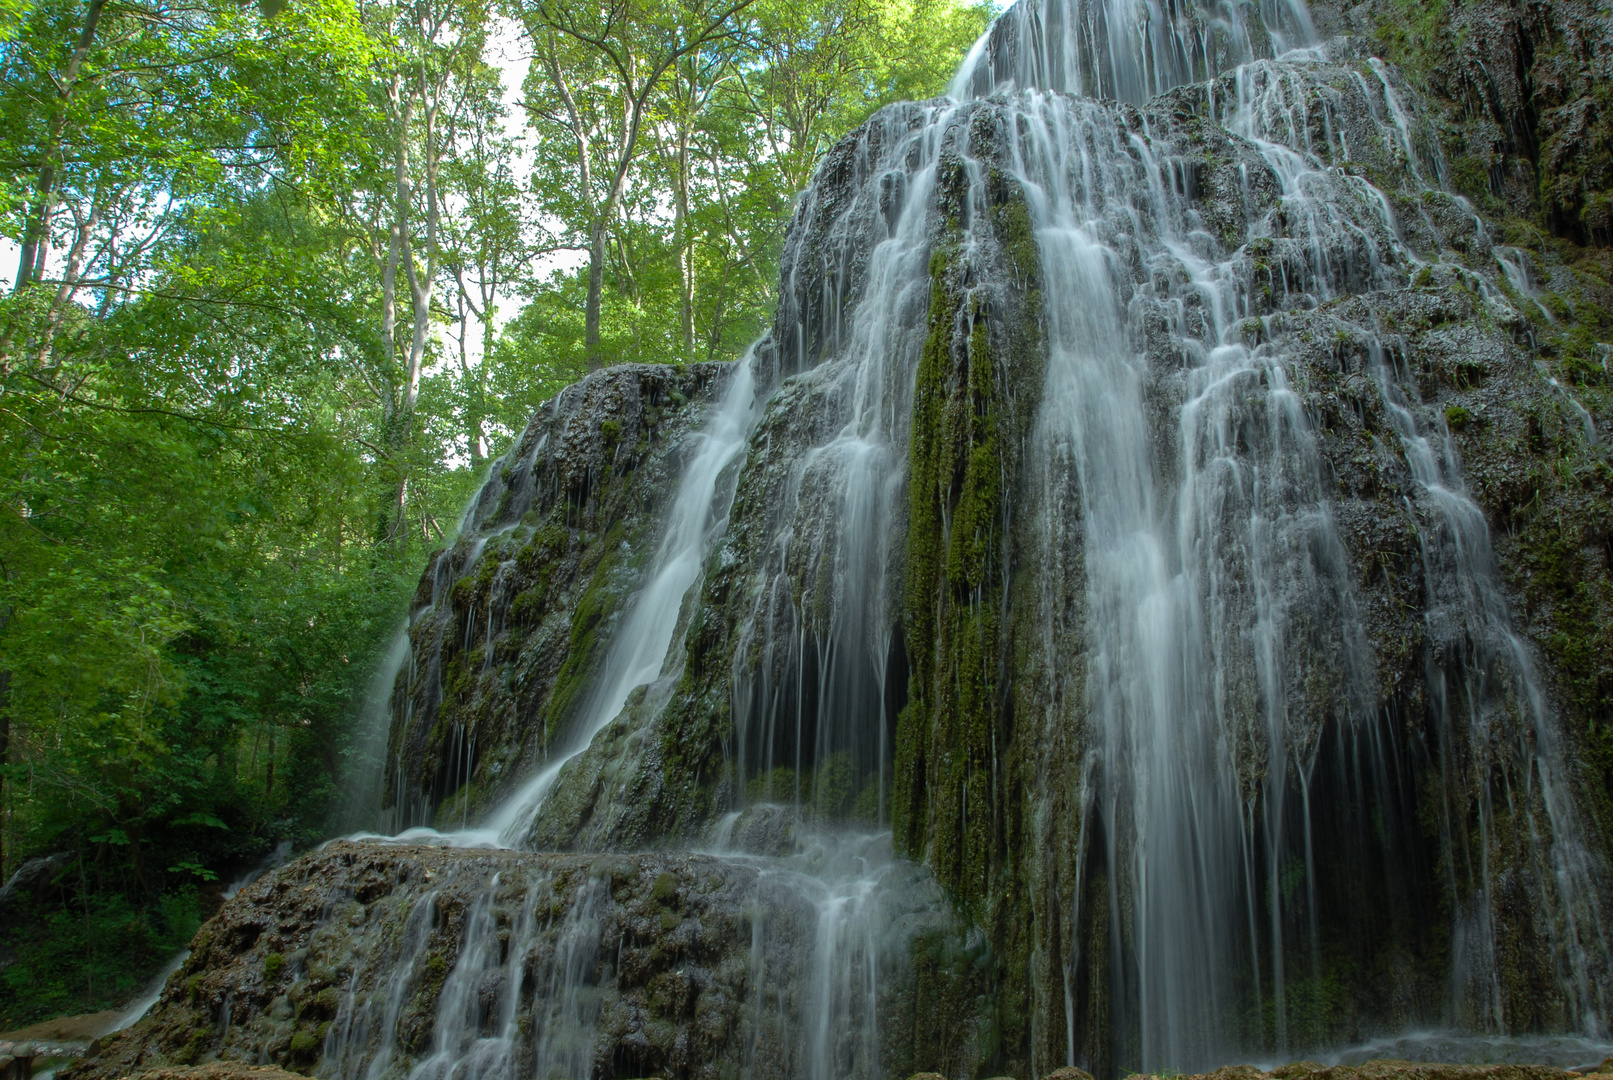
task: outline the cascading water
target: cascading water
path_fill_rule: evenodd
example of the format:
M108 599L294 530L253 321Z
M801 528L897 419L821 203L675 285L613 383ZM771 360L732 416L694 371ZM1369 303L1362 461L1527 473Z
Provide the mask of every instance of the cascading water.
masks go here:
M393 691L400 672L411 658L411 643L406 624L394 633L384 657L371 682L356 719L355 730L342 767L343 792L337 817L340 829L348 832L382 824L379 819L382 793L388 768L386 752L392 717Z
M470 842L519 843L532 828L545 799L567 764L584 751L597 734L619 715L633 690L659 680L674 645L674 633L689 590L698 579L715 530L720 532L732 494L732 475L725 491L719 491L719 483L743 448L750 430L755 394L751 363L748 357L738 363L714 417L689 462L669 514L663 538L644 588L638 594L589 693L579 730L572 736L568 747L504 802L482 827L465 835Z
M773 332L727 374L707 419L678 443L655 532L640 563L596 495L654 436L580 431L583 393L620 408L626 390L601 378L540 418L491 478L420 595L394 701L389 799L398 842L599 852L597 861L531 866L499 851L412 895L400 929L357 929L318 1072L332 1079L613 1076L649 1060L690 1075L877 1077L903 1063L960 1075L986 1068L1193 1069L1432 1026L1481 1033L1543 1029L1605 1039L1610 996L1602 855L1578 818L1570 754L1535 655L1513 624L1485 521L1439 413L1423 405L1405 340L1365 299L1447 282L1497 324L1518 318L1491 279L1446 257L1451 237L1488 252L1485 226L1442 185L1437 140L1389 68L1318 43L1303 3L1189 5L1128 0L1021 0L976 44L946 99L886 109L832 151L796 210ZM687 948L691 879L741 912L702 908L745 955L695 977L670 958L652 979L628 953L658 935ZM1414 547L1420 609L1396 617L1387 551L1399 536ZM689 839L708 826L708 851L664 873L615 853ZM693 1034L682 1042L621 1004L637 980ZM925 1017L913 979L921 957L948 1007ZM1509 288L1528 299L1522 256L1494 249ZM674 399L668 376L640 374L655 416ZM1506 955L1509 934L1539 948L1527 979ZM1370 479L1377 503L1349 488L1340 460ZM1354 410L1340 418L1322 405L1321 385ZM946 897L978 928L961 932Z
M959 100L1015 89L1040 89L1095 99L1138 103L1182 85L1207 80L1258 57L1281 54L1312 43L1315 33L1304 0L1266 0L1258 4L1223 2L1200 6L1153 0L1032 0L1013 4L973 48L952 83L950 95Z

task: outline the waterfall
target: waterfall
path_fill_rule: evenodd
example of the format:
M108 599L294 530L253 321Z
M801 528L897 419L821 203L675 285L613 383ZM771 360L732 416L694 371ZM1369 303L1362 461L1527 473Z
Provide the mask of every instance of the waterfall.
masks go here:
M1303 0L1265 0L1261 3L1219 2L1200 6L1165 0L1020 0L1002 15L971 51L949 89L953 98L983 97L1011 89L1038 89L1138 104L1181 85L1207 80L1259 57L1277 55L1311 44L1316 33Z
M691 822L711 826L701 864L745 895L744 1073L764 1077L879 1077L918 1028L891 1025L921 942L951 941L961 987L989 968L1011 1006L983 1005L961 1036L1036 1075L1069 1063L1101 1073L1200 1069L1434 1027L1478 1035L1544 1029L1604 1039L1612 995L1603 856L1578 818L1571 753L1537 655L1514 623L1484 516L1440 412L1423 402L1407 341L1378 302L1416 287L1458 289L1491 324L1519 320L1493 274L1532 303L1522 254L1496 247L1484 274L1447 256L1453 236L1489 261L1493 245L1471 206L1446 191L1438 143L1414 96L1382 62L1318 40L1301 0L1204 4L1142 0L1020 0L975 44L945 99L888 107L832 150L798 205L783 256L778 316L689 434L640 566L575 697L524 690L511 627L541 534L528 512L586 513L533 479L576 435L535 423L473 503L460 544L438 558L392 709L395 792L406 791L404 757L441 738L432 798L397 801L400 842L537 851L693 843ZM430 1045L405 1055L394 1034L438 942L433 891L416 897L402 933L367 940L324 1045L321 1076L428 1079L597 1073L612 1038L598 1008L623 972L607 945L622 915L605 861L563 884L542 870L476 870L450 970L438 974ZM487 763L500 728L439 714L449 662L460 694L495 696L519 723L521 752ZM1506 980L1509 933L1539 946L1528 1018ZM1416 612L1389 572L1394 545L1415 547ZM669 900L661 931L682 925Z
M466 840L510 844L524 839L564 767L585 750L597 733L618 716L632 691L661 677L688 592L697 580L714 537L726 516L732 488L718 492L719 481L745 446L754 408L755 386L749 357L738 362L729 384L682 477L647 583L632 602L632 608L611 646L605 665L591 688L581 724L569 745L501 805L481 828L465 833Z
M381 800L388 763L386 755L388 735L392 720L393 692L399 673L412 656L408 627L404 624L393 633L386 652L370 683L355 720L356 729L342 766L343 787L337 818L341 831L351 832L383 825Z

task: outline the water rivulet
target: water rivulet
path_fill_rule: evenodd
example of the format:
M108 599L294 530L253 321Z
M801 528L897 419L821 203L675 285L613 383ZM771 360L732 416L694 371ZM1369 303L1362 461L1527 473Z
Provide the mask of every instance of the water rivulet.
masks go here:
M390 756L376 826L399 836L336 846L253 888L176 981L149 1045L299 1061L329 1078L712 1076L1040 1075L1067 1062L1107 1075L1289 1057L1417 1030L1608 1037L1610 970L1607 780L1588 766L1553 614L1530 599L1563 572L1519 546L1544 496L1533 461L1602 461L1595 416L1539 364L1534 328L1553 319L1529 261L1449 189L1434 125L1399 74L1346 40L1320 42L1304 6L1022 0L976 45L947 98L885 109L826 156L790 227L774 329L737 364L598 372L545 407L493 474L418 593L390 709Z

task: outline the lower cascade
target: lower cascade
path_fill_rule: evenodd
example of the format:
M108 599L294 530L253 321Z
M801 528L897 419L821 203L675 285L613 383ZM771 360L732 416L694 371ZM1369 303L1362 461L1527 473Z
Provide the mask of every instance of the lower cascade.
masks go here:
M155 1012L101 1069L151 1053L284 1062L329 1080L473 1080L477 1078L1040 1076L1073 1065L1103 1078L1310 1057L1339 1062L1363 1045L1447 1055L1530 1037L1565 1066L1612 1053L1613 917L1604 781L1582 762L1537 615L1519 608L1519 545L1499 526L1523 502L1508 459L1550 441L1600 446L1594 420L1533 362L1527 320L1536 270L1447 185L1437 136L1410 86L1347 38L1321 42L1303 6L1020 0L976 46L948 98L885 108L825 157L791 224L774 328L735 363L597 371L543 407L468 508L456 542L433 559L378 685L372 769L348 799L352 834L247 887L202 934Z

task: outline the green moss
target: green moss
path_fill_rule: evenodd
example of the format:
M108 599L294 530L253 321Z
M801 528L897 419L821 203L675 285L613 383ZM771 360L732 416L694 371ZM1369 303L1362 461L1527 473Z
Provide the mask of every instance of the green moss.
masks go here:
M553 576L568 552L572 543L571 531L559 522L551 521L536 532L516 556L517 566L527 582L511 604L510 619L514 626L524 628L536 626L552 607L555 599L552 593Z
M820 818L835 821L843 820L849 813L856 794L856 777L854 773L849 752L840 750L821 762L815 771L809 787L812 811Z
M297 1011L299 1018L318 1020L328 1020L335 1017L340 1007L340 996L335 987L327 986L300 1004Z
M212 1042L212 1031L210 1026L203 1024L198 1024L192 1031L188 1041L175 1055L175 1060L180 1064L188 1065L196 1063L203 1055Z
M652 888L652 897L658 904L669 905L676 902L678 883L677 876L669 872L664 872L657 877Z
M851 821L869 824L877 824L883 817L883 807L881 802L882 788L879 774L875 771L867 776L853 804L849 817Z
M912 943L911 962L900 975L885 1007L894 1021L885 1027L887 1042L885 1049L888 1075L905 1076L920 1073L938 1073L944 1076L975 1075L981 1055L974 1043L982 998L989 994L988 955L958 935L930 931L918 935Z
M612 579L623 561L622 548L626 538L626 529L619 523L593 546L598 549L598 558L591 577L573 611L569 646L566 657L556 675L545 715L544 739L552 739L569 716L579 697L589 684L591 675L603 652L604 644L602 627L616 611L622 600L620 585Z
M1449 179L1454 188L1470 198L1479 201L1483 206L1497 203L1490 189L1490 166L1483 158L1472 154L1457 154L1449 161Z
M904 622L910 665L909 700L898 719L891 819L897 844L909 855L926 857L939 879L978 920L994 901L992 875L1002 844L994 814L968 810L993 806L994 746L1006 741L1004 687L999 676L1008 647L1001 616L1006 579L1007 521L1005 488L1019 473L1019 456L1039 399L1043 364L1039 328L1038 259L1026 209L1016 193L993 207L993 222L1003 257L1023 285L1019 311L989 310L964 282L976 276L955 263L964 256L957 241L937 246L930 265L932 291L928 327L916 374L911 447Z
M270 983L278 979L286 963L284 956L277 952L271 952L265 958L263 964L263 974L265 983Z
M1473 419L1473 414L1463 406L1453 405L1446 408L1444 413L1447 425L1452 431L1460 431L1469 425Z
M893 813L893 831L898 848L911 856L922 857L927 846L930 756L930 710L928 705L936 658L937 589L940 581L945 508L953 478L942 474L942 429L948 402L947 384L953 370L952 340L960 303L946 282L950 250L939 246L932 255L929 268L932 288L928 333L923 344L915 380L909 484L910 497L904 622L912 668L908 702L898 717Z
M796 771L788 766L779 766L767 773L750 779L746 786L746 798L748 803L756 803L790 801L795 798L796 786Z
M531 628L540 623L547 609L549 599L542 588L529 588L519 593L511 604L510 613L510 621L516 628Z
M475 574L468 574L457 581L450 591L451 601L455 607L466 609L478 603L480 597L485 597L496 571L499 560L493 556L479 560Z
M1552 511L1563 491L1548 491L1546 499L1528 518L1521 533L1528 593L1532 604L1547 614L1549 628L1544 645L1564 692L1570 716L1570 733L1579 749L1585 773L1584 796L1589 818L1596 822L1605 852L1613 849L1613 617L1613 585L1604 560L1595 559L1595 532L1613 528L1605 509L1602 520L1575 520ZM1602 478L1604 507L1613 502L1613 482Z
M909 467L909 519L904 577L903 626L909 664L908 700L898 717L890 805L894 842L903 853L927 860L939 881L993 946L981 962L993 985L989 1006L969 1005L972 1015L987 1020L984 1028L970 1025L971 1061L947 1063L945 1048L959 1046L958 1031L946 1023L931 1030L930 1015L949 1007L933 999L924 1006L919 1045L897 1049L896 1058L951 1074L976 1067L1023 1073L1032 1034L1030 989L1037 932L1025 882L1025 849L1017 801L1003 797L1003 786L1022 784L1010 702L1019 692L1009 680L1025 666L1017 662L1016 623L1024 598L1015 581L1021 557L1009 525L1026 447L1040 402L1045 364L1040 324L1039 259L1023 200L1007 183L997 187L991 212L997 246L965 250L957 237L937 247L930 264L931 304L915 379ZM1004 260L1020 287L1002 294L972 287L970 281L1002 281L1000 268L961 264L963 259ZM879 790L869 777L848 813L877 813Z

